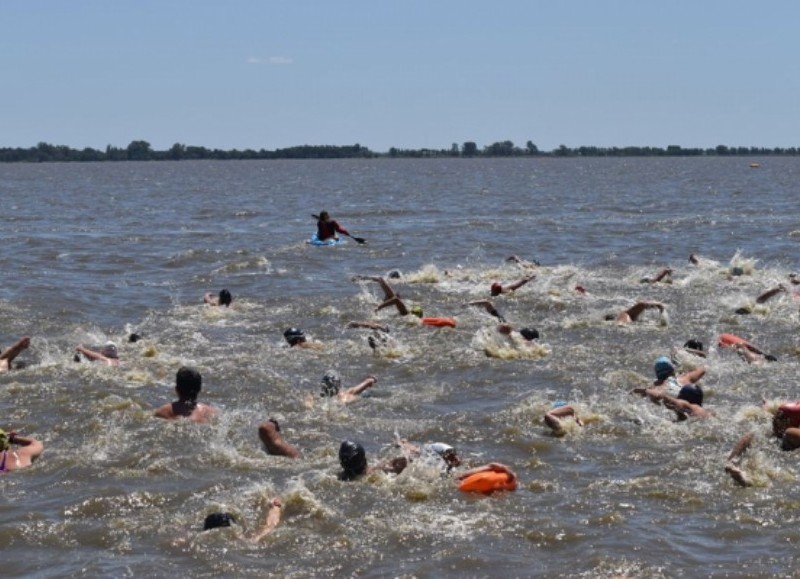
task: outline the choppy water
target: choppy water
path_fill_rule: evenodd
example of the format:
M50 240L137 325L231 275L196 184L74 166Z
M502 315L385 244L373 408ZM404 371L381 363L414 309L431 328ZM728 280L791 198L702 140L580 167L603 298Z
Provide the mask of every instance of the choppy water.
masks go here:
M782 453L768 437L769 414L759 409L760 394L774 401L796 397L798 300L790 291L760 306L753 299L798 269L800 160L764 158L756 171L743 159L710 159L594 159L297 161L0 166L0 277L0 346L30 334L33 346L19 357L27 367L0 376L1 425L43 439L46 452L32 468L0 477L0 539L6 576L298 576L357 575L380 576L794 576L800 505L800 453ZM395 432L417 442L447 441L473 464L500 460L516 469L522 485L517 492L487 498L463 495L433 469L416 464L398 477L377 476L351 483L338 482L337 444L347 437L363 442L372 461L397 455L391 444ZM678 424L667 410L627 394L631 388L651 382L653 359L694 337L711 347L704 384L713 419ZM375 355L367 343L368 332L346 329L346 322L370 318L380 296L375 285L352 283L354 274L382 275L396 268L405 274L399 293L431 314L458 318L456 330L423 328L384 309L376 318L389 323L396 347ZM487 296L491 281L513 282L526 272L504 259L513 254L542 262L536 281L494 303L512 324L538 327L543 348L526 352L509 346L492 333L493 318L462 303ZM181 364L195 364L204 375L203 400L221 408L220 420L209 426L153 419L151 409L173 399L174 373ZM205 513L232 510L251 529L262 518L261 499L278 494L287 502L282 525L259 546L247 545L227 531L198 533ZM326 370L337 369L348 386L373 373L380 380L369 395L345 407L334 403L303 404ZM366 244L317 249L303 243L315 227L310 215L326 208ZM257 439L256 426L270 415L280 419L287 438L305 451L302 461L266 456ZM745 336L780 358L777 364L749 366L713 345L723 330ZM722 470L737 437L750 429L760 437L743 464L757 481L753 488L737 488ZM542 415L557 398L571 401L588 424L556 439L542 423ZM76 343L100 344L109 338L119 342L124 365L118 369L71 362ZM603 321L603 314L630 306L638 298L667 303L667 318L646 313L642 322L625 328ZM327 345L323 351L287 350L280 334L293 324ZM238 299L231 310L201 307L202 294L228 287ZM638 280L668 265L674 269L672 284L642 285ZM748 274L728 280L730 265L743 266ZM686 261L693 251L707 259L697 268ZM146 336L142 343L124 343L131 330ZM590 293L582 297L571 290L580 282ZM747 317L732 313L741 306L754 307Z

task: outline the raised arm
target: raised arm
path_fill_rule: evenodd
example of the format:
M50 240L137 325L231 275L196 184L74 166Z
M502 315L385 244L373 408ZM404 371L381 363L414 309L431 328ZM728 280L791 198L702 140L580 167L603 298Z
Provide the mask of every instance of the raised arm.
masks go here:
M249 541L254 542L258 542L272 532L279 525L282 516L283 504L279 496L271 499L263 525L255 532L253 536L249 538Z

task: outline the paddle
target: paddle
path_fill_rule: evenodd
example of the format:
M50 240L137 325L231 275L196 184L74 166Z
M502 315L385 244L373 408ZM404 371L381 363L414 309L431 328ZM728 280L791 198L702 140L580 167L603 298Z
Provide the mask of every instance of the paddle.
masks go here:
M365 244L366 242L367 241L363 238L354 236L348 233L344 233L346 235L354 240L359 244ZM312 214L312 218L319 220L319 216L314 214Z

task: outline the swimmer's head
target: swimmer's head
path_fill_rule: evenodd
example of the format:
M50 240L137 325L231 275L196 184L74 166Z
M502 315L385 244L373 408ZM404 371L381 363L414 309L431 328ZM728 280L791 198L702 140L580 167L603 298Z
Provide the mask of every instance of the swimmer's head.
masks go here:
M426 447L442 458L442 459L449 468L451 468L461 465L461 460L457 453L456 449L449 445L444 443L431 443L433 444L426 445Z
M327 221L330 219L329 212L322 210L319 215L319 220L323 221Z
M341 443L339 451L339 460L344 472L342 474L342 479L347 480L351 480L366 473L367 467L367 461L365 451L362 445L352 441L346 440Z
M539 332L534 328L529 328L525 327L527 328L522 328L519 332L525 340L530 341L537 340L540 336Z
M698 340L694 339L690 339L684 344L684 348L698 351L702 352L704 348L702 342Z
M409 312L419 318L423 318L423 309L418 305L413 305L409 310Z
M730 274L733 276L741 276L745 273L743 268L739 266L735 266L730 269Z
M0 452L8 450L10 448L10 444L9 435L2 429L0 429Z
M338 394L340 389L341 381L338 375L334 372L328 372L321 378L321 391L320 396L325 397L332 397Z
M222 289L219 293L218 299L219 305L230 306L233 298L231 292L227 289Z
M661 356L655 361L654 370L657 380L661 381L675 374L675 369L670 359L665 356Z
M142 339L141 335L137 333L131 333L128 338L128 342L130 343L134 343Z
M503 289L501 284L498 282L493 282L490 288L490 292L492 296L496 296L501 294Z
M702 388L698 385L694 384L690 384L682 387L678 395L678 399L684 400L690 403L702 406L704 396Z
M185 366L179 369L176 375L176 391L180 399L185 400L195 400L201 391L202 379L200 374L196 369Z
M118 358L118 350L116 344L112 341L108 341L101 350L101 354L106 357L116 359Z
M230 527L233 522L235 522L235 518L232 514L225 512L217 512L210 514L205 518L203 528L204 531L222 527Z
M393 279L399 279L402 275L400 271L398 270L393 270L388 273L388 278Z
M286 340L290 346L296 346L294 345L307 341L303 330L296 328L292 327L284 331L283 335Z
M616 319L617 315L613 313L609 313L604 316L604 320L607 321L613 321Z

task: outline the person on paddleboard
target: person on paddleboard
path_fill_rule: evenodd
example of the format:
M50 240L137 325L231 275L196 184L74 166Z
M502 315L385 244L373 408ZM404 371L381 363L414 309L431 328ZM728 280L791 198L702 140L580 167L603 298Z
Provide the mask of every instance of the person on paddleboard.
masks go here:
M338 239L336 234L339 233L350 237L350 233L340 225L337 221L332 219L327 211L321 211L318 217L317 226L317 237L320 242L330 239Z

